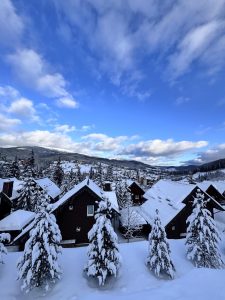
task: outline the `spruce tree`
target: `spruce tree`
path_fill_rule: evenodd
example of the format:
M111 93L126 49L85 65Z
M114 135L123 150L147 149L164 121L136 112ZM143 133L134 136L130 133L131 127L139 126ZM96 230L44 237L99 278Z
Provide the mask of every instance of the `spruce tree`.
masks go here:
M60 278L61 272L61 268L58 262L58 256L61 252L61 248L60 244L61 238L61 234L54 215L50 213L51 205L47 205L46 203L40 206L39 205L39 210L33 222L33 226L30 232L30 236L25 245L25 248L22 256L18 262L17 266L18 270L18 280L22 280L22 284L21 289L28 292L34 288L39 287L44 288L47 292L52 284L53 284Z
M167 242L166 234L165 230L161 223L158 210L156 210L156 214L149 237L149 253L147 259L147 265L149 269L153 271L157 277L159 277L163 275L168 275L171 279L174 278L175 267L170 257L170 253L171 253L168 241Z
M187 220L188 225L185 245L187 250L187 258L193 262L197 267L220 268L224 266L219 250L218 244L220 240L220 237L214 221L209 210L205 208L207 201L204 200L204 194L199 190L198 190L194 199L193 204L193 211Z
M104 199L99 203L99 207L97 211L95 216L96 222L88 234L89 241L90 243L88 247L88 261L85 270L87 273L87 275L98 279L98 282L100 286L105 284L106 279L110 276L114 275L116 278L121 261L121 257L119 253L118 244L118 239L116 234L112 226L111 221L112 212L111 205L108 199Z
M35 196L38 191L38 189L41 187L38 187L33 177L32 176L32 169L29 167L27 168L26 177L23 178L23 181L19 190L18 189L19 195L19 196L15 202L15 209L22 209L30 211L35 211L35 204L36 198Z
M1 265L3 262L4 264L3 255L6 255L7 254L7 250L5 246L4 247L4 242L10 242L10 234L6 233L2 233L1 235L0 233L0 261Z
M53 175L53 179L57 186L58 185L60 188L61 186L63 181L64 173L64 172L61 166L61 159L59 158L54 169Z

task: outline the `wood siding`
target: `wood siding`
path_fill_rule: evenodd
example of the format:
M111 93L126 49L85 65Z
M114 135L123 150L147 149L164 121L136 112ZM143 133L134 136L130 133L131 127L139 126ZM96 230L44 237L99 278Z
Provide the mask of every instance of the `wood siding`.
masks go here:
M76 240L76 244L88 243L88 233L92 227L95 222L94 216L87 216L87 206L93 204L96 212L100 198L87 187L84 187L76 194L71 197L63 206L59 207L55 213L57 222L59 226L62 236L62 240ZM80 228L80 231L77 230ZM73 205L73 209L71 209Z

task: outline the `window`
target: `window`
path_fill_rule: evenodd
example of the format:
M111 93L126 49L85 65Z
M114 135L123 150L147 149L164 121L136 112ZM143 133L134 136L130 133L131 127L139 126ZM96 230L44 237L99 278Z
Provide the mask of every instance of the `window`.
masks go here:
M69 205L69 209L71 212L74 208L73 205Z
M173 232L176 228L175 226L172 226L172 227Z
M87 208L87 216L94 216L94 205L88 205Z
M139 195L135 195L135 199L138 200L139 200Z
M81 227L77 226L79 227L76 227L76 232L80 232L81 231Z

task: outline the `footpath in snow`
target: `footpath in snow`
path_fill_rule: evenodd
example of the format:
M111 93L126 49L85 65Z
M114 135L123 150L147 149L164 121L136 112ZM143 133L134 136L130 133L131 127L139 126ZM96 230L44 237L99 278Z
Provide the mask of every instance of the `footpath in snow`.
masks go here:
M140 299L167 300L225 300L225 270L201 269L197 269L186 259L185 254L184 240L169 240L172 252L172 256L176 269L176 275L174 280L157 279L147 268L145 264L148 244L146 241L130 243L131 244L120 244L120 251L123 259L123 263L121 267L119 277L107 284L103 288L99 288L91 281L86 278L83 272L83 267L87 260L86 252L88 248L84 247L80 248L64 249L61 259L61 263L63 270L62 278L45 297L40 291L33 291L27 295L20 291L20 282L16 281L17 274L16 263L22 253L15 252L9 253L5 258L5 264L0 266L0 300L18 300L37 299L60 300L102 300L111 300L115 299L134 300ZM221 244L223 253L225 254L225 242ZM223 259L225 260L225 255L223 255Z

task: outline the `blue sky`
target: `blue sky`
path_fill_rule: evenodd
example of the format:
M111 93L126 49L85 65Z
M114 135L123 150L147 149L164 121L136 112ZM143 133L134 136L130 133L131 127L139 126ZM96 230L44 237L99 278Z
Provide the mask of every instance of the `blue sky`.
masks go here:
M172 1L138 0L54 0L44 1L0 0L0 146L38 145L104 157L133 159L156 165L178 165L186 163L202 163L225 157L225 82L225 0Z

